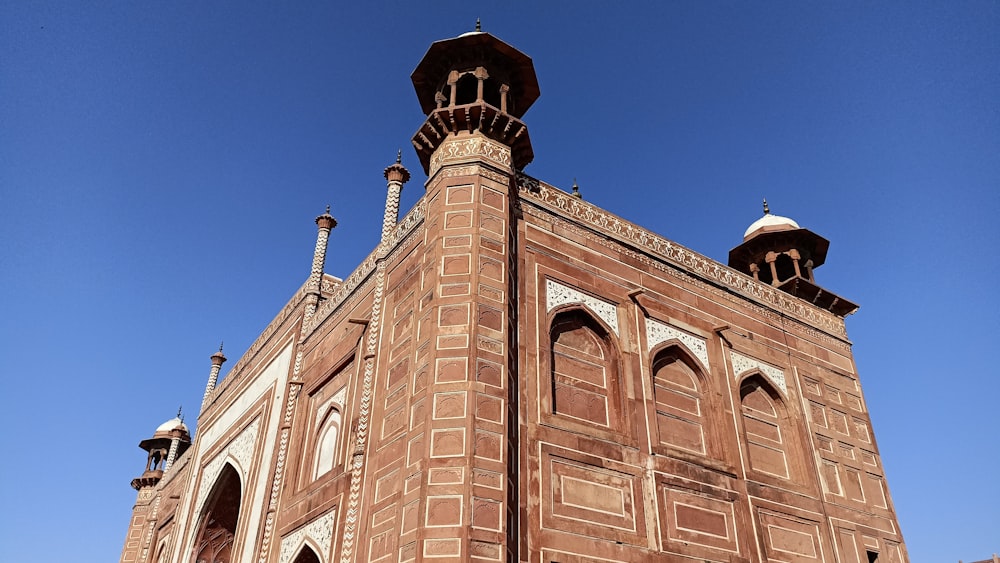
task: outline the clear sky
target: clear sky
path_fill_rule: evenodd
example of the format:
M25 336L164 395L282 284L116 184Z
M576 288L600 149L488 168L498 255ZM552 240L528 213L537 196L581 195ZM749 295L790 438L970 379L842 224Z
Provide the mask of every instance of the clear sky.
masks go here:
M6 390L0 394L0 422L7 431L0 467L0 561L117 561L135 496L128 483L144 469L145 454L135 446L183 404L190 423L195 419L214 350L223 339L231 367L308 275L315 236L314 218L329 204L340 223L332 235L326 271L344 278L378 241L385 191L382 171L400 148L414 177L403 192L404 209L418 200L424 179L409 140L423 120L408 76L432 42L471 30L478 15L487 30L532 56L543 95L526 115L537 159L525 172L567 189L575 176L586 199L721 262L761 211L760 200L832 241L827 263L816 272L819 283L863 306L847 323L895 507L913 561L972 561L1000 551L999 307L1000 183L1000 2L954 2L524 2L265 3L261 2L1 2L0 19L0 362Z

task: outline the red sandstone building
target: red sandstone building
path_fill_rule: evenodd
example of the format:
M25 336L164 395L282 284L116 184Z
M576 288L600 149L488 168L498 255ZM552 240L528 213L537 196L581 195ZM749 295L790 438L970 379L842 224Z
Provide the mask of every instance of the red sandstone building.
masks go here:
M494 561L545 563L664 561L907 562L843 321L857 306L820 286L813 274L826 258L828 240L766 210L730 254L728 268L521 172L534 157L523 115L540 94L530 58L489 34L475 32L433 44L411 77L426 118L412 140L427 178L426 193L401 221L398 195L411 174L398 161L385 170L388 188L381 244L343 281L323 272L327 241L336 220L327 213L317 218L318 234L311 275L221 382L222 353L215 353L194 440L180 419L169 421L139 445L150 453L145 473L131 483L139 492L121 562L257 562Z

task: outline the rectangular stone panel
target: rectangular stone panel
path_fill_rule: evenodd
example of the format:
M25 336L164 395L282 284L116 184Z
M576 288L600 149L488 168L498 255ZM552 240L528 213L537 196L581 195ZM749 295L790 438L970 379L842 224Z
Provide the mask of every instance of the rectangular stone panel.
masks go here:
M464 503L464 497L461 495L440 495L438 496L427 496L425 503L425 525L428 527L443 527L458 526L462 524Z
M467 204L472 203L474 196L474 186L471 184L466 185L450 186L446 188L446 205Z
M671 543L677 543L677 547L693 545L735 553L739 551L733 502L700 494L687 490L668 487L661 487L661 518L664 523L663 538L663 549L669 552L672 548Z
M465 428L457 428L455 429L438 429L432 430L431 439L430 454L432 458L451 457L465 456Z
M453 538L455 539L424 539L423 554L424 558L444 558L457 557L461 555L461 539Z
M767 560L791 563L823 561L821 538L818 524L790 516L780 514L765 510L759 510L758 514L765 542Z
M635 503L641 489L637 476L551 455L544 455L543 460L543 497L542 504L543 526L568 532L612 539L621 538L621 531L632 535L637 532L636 508Z
M701 425L684 419L658 412L656 418L660 442L694 452L701 453L705 452L703 429Z
M464 210L445 213L444 224L444 230L469 229L472 225L472 210Z

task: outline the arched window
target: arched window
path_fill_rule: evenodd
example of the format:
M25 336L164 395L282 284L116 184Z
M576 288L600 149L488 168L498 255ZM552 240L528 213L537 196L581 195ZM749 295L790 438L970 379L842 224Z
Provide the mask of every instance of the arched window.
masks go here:
M196 563L230 563L232 559L232 550L239 516L241 501L241 484L239 475L233 467L227 463L223 467L211 492L208 496L202 514L194 550L195 556L193 560Z
M656 406L656 424L660 443L700 454L706 454L706 421L704 417L705 408L701 380L695 363L680 348L675 346L657 354L652 364L654 397Z
M575 310L559 314L553 321L551 332L551 378L552 386L551 407L553 414L563 415L607 428L618 430L622 425L617 361L607 331L584 311Z
M321 563L321 561L317 554L308 545L304 545L298 555L293 561L293 563Z
M777 392L759 376L753 375L744 380L740 388L741 408L743 423L751 468L755 470L786 479L790 478L790 473L788 456L789 450L789 438L787 429L783 429L783 405Z
M322 425L316 449L316 457L314 479L320 477L333 469L337 462L337 456L342 420L340 411L336 408L330 408Z
M455 100L456 105L460 105L473 103L477 101L478 97L479 80L471 71L462 75L458 80L456 86L456 96Z

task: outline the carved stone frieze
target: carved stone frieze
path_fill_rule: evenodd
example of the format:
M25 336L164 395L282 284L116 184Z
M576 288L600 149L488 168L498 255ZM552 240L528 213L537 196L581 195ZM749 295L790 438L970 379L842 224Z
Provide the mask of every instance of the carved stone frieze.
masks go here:
M647 340L647 344L650 350L658 345L669 340L675 339L682 343L701 362L703 367L707 370L709 366L709 359L706 340L651 318L646 318Z
M735 376L737 380L744 374L749 371L758 370L775 384L783 393L787 393L786 382L785 376L783 370L731 350L730 355Z
M322 515L287 535L281 540L279 558L279 563L287 563L298 554L302 546L307 540L311 540L313 546L319 548L318 556L321 562L326 562L330 551L336 517L336 510L334 509Z
M614 304L598 299L552 280L546 280L546 311L548 312L561 305L578 303L584 305L606 323L616 335L620 335L618 321L617 308Z
M472 158L481 158L492 162L505 169L510 169L512 165L510 148L504 145L481 136L471 136L473 137L457 138L446 141L437 148L431 158L430 167L428 176L432 177L438 169L442 166L451 162L459 162Z
M530 201L578 221L593 229L640 248L672 264L750 299L766 304L837 336L846 337L843 319L801 300L755 280L750 277L613 215L589 203L536 180L529 182L523 174L518 177L521 201Z

